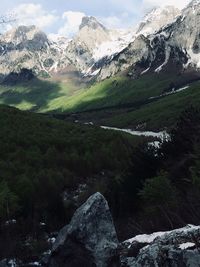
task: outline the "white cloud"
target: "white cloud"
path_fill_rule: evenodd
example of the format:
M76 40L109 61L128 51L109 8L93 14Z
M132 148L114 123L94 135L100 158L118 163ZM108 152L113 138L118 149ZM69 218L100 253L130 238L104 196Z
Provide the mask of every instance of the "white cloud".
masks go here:
M84 13L80 12L66 11L68 12L64 12L62 17L64 20L65 21L64 26L63 26L59 29L58 34L65 36L71 37L69 36L71 36L78 31L79 27L81 23L82 19L85 15Z
M42 29L49 27L54 23L55 23L58 18L52 11L52 13L45 10L43 8L40 4L35 4L29 3L31 4L22 4L13 9L12 11L15 15L17 19L17 24L20 25L35 25Z
M135 21L131 15L126 12L124 12L116 16L100 17L97 18L102 24L108 28L113 29L118 28L118 29L122 28L133 27L135 23Z
M173 5L179 8L182 8L188 4L191 0L118 0L107 0L106 5L106 10L102 10L100 4L99 0L88 0L88 2L83 5L86 0L68 0L72 2L68 7L75 8L79 8L84 12L79 12L67 11L62 14L62 10L67 7L67 4L59 4L59 0L55 1L55 4L52 8L52 10L47 10L41 5L47 2L44 0L40 0L40 4L28 3L21 4L9 11L16 14L17 18L17 25L35 25L47 32L52 33L57 33L64 36L71 37L77 32L82 20L83 16L85 16L85 12L97 17L98 20L108 28L122 28L131 27L138 23L143 16L152 8L156 6L160 6ZM12 6L20 2L18 0L12 0ZM6 25L5 28L8 29L14 25Z
M164 0L166 1L160 0L143 0L143 4L142 2L144 8L147 8L155 6L163 6L172 5L177 7L181 9L185 7L190 1L191 3L191 0Z
M111 16L107 17L101 17L100 16L99 21L108 28L120 28L122 24L122 22L120 18L115 16Z

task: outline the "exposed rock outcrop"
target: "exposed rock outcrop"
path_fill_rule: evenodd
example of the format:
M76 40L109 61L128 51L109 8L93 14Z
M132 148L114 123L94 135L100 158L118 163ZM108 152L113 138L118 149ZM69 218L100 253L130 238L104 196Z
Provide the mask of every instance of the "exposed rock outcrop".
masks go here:
M119 244L112 218L109 209L107 201L100 193L96 193L89 198L75 213L69 225L67 225L60 231L56 240L50 252L46 253L41 262L23 264L19 261L15 260L4 260L0 261L0 267L9 267L13 266L20 267L32 266L51 267L141 267L196 267L200 266L200 226L187 225L186 227L166 232L160 232L135 236L135 237Z
M118 241L115 229L107 202L103 196L99 193L96 193L89 198L75 213L69 225L65 226L60 232L53 247L48 266L53 267L74 267L83 266L88 267L92 266L101 267L110 267L119 266L119 257L117 251L118 245Z
M140 235L135 237L120 244L118 242L116 233L108 205L105 199L100 193L96 193L89 198L75 213L69 225L65 226L60 232L53 246L51 254L47 266L52 267L76 267L80 266L91 267L149 267L159 266L172 267L195 267L200 266L200 226L189 225L183 228L171 231L154 233L149 235Z
M169 7L155 9L147 15L135 30L133 29L126 30L108 29L95 18L90 16L84 17L77 33L71 40L64 37L51 38L35 26L20 26L11 30L0 36L0 74L6 75L12 72L19 72L23 68L32 69L36 75L45 77L59 73L67 72L68 66L73 66L82 76L86 76L92 78L96 76L100 79L104 79L110 76L114 75L118 72L126 70L137 62L146 57L146 43L142 41L139 36L143 35L146 37L150 34L154 33L167 24L173 21L180 11L173 7ZM196 40L194 50L198 51L198 40ZM138 39L141 52L137 48L138 44Z
M163 7L155 8L148 13L144 18L143 20L139 25L136 32L138 34L142 34L146 36L150 34L152 34L156 32L161 28L174 21L176 17L180 15L181 11L177 8L173 6L167 6Z
M19 73L23 68L28 69L32 69L34 73L41 76L48 75L55 70L64 68L69 65L69 61L64 52L66 48L68 42L66 40L66 45L62 45L60 46L56 43L51 41L46 34L39 29L35 26L21 26L14 28L0 36L0 73L7 76L10 72L14 72Z
M135 267L163 266L168 267L183 267L181 266L190 267L195 267L200 266L200 252L199 248L200 244L200 227L199 227L189 225L183 228L167 232L163 232L155 233L151 235L142 235L134 238L122 244L123 249L127 254L122 256L122 266ZM139 253L136 252L137 248L139 248Z

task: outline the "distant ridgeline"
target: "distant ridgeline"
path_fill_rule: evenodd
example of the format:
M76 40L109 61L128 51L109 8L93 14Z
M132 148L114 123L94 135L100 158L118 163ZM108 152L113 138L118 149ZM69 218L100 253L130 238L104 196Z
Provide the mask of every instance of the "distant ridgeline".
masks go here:
M1 79L3 79L4 80L0 83L3 85L8 85L12 86L20 83L26 82L31 80L35 77L32 70L23 68L24 69L21 69L19 73L15 72L12 72L5 77Z

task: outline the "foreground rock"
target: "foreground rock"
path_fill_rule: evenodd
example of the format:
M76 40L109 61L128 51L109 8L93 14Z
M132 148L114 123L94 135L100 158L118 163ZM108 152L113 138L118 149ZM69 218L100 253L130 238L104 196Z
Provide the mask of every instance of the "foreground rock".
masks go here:
M65 226L60 232L53 247L48 266L53 267L74 267L83 266L88 267L92 266L101 267L108 267L120 266L119 261L119 256L117 255L118 241L115 229L107 202L103 196L99 193L96 193L89 198L75 213L69 225Z
M200 266L200 227L189 225L183 228L166 232L159 232L148 235L140 235L119 244L117 238L116 233L108 205L104 197L100 193L96 193L87 200L75 213L70 224L64 227L60 232L53 246L49 261L46 266L51 267L77 267L81 266L90 267L152 267L156 266L175 267L195 267Z
M96 193L89 198L75 213L69 225L66 226L60 231L51 251L44 253L42 262L37 262L25 264L18 260L11 260L5 259L0 262L0 267L32 267L36 266L47 267L137 267L196 267L200 266L200 226L189 225L180 229L166 232L158 232L147 235L140 235L119 244L107 202L100 193Z
M149 235L141 235L127 241L122 244L123 252L121 256L122 262L122 266L135 267L159 266L172 267L195 267L200 266L200 227L196 226L189 225L183 228L167 232L162 232L156 233Z

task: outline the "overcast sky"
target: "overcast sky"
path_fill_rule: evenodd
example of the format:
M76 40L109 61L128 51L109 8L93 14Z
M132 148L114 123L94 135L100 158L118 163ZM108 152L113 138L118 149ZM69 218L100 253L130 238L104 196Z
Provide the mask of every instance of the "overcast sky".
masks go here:
M190 0L52 0L16 0L8 1L4 0L1 4L1 14L13 13L17 18L17 23L25 25L36 25L42 29L49 33L58 33L62 35L70 36L75 32L76 32L83 16L86 15L97 17L105 26L112 28L122 28L133 27L144 15L148 11L155 6L174 5L180 9L190 2Z

